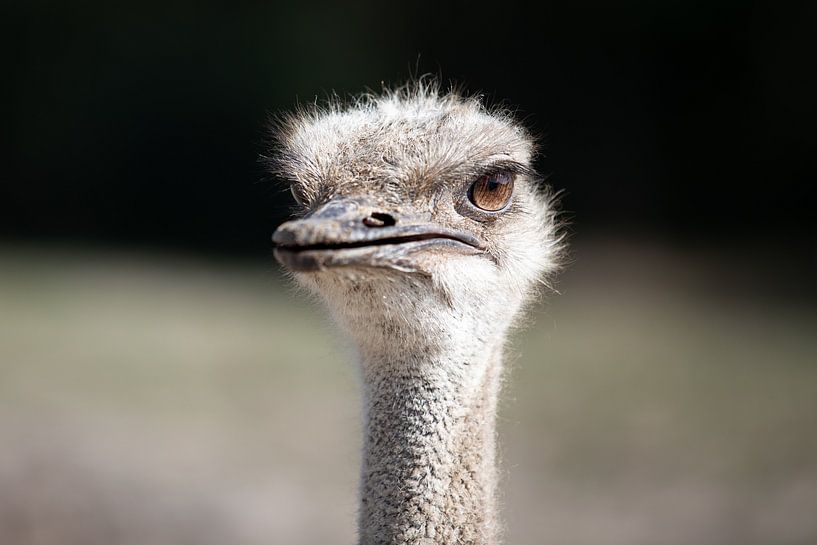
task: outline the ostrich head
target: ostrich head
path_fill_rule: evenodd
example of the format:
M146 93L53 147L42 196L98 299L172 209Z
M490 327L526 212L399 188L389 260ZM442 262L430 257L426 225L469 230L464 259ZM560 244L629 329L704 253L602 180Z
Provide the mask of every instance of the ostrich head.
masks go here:
M280 226L274 235L276 257L302 285L319 294L364 353L409 348L420 339L431 345L453 341L468 345L468 339L456 339L452 329L498 339L553 266L557 242L552 206L531 165L535 146L529 134L505 111L486 109L478 99L439 93L436 87L421 85L364 97L347 106L335 104L298 113L282 121L276 133L277 153L273 163L278 174L289 181L300 210L297 218Z

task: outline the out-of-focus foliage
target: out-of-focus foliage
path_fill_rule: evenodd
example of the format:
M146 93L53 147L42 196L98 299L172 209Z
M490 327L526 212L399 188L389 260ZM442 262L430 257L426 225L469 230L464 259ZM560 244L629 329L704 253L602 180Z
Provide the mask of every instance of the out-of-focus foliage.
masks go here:
M360 433L356 372L351 352L319 315L281 287L269 263L229 263L118 252L106 255L73 249L17 249L0 253L0 541L5 545L320 544L353 542ZM746 287L763 278L763 271L730 271L739 262L630 242L602 241L575 248L575 262L552 298L515 342L500 418L505 495L503 501L510 543L537 545L555 543L633 545L670 544L808 544L817 540L817 434L817 310L785 300L747 297Z

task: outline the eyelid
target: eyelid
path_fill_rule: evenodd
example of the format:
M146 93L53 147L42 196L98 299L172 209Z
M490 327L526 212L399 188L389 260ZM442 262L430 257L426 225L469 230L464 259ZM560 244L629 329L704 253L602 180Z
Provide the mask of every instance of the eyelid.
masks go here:
M504 172L515 175L535 176L535 171L529 166L519 162L510 160L503 160L492 163L473 173L471 181L483 176L489 176Z
M533 169L529 166L515 161L508 162L503 162L495 164L497 170L519 175L533 175L534 173Z

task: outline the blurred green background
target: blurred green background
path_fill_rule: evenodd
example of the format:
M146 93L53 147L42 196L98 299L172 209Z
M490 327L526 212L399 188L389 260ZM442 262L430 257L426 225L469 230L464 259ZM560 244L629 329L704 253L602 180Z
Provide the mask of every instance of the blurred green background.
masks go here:
M360 431L357 376L350 348L321 312L289 287L271 256L270 233L289 214L290 194L259 167L267 115L336 92L344 95L430 72L485 93L487 102L507 101L544 144L537 168L564 197L572 255L555 288L514 341L500 419L507 542L517 544L657 544L802 545L817 543L817 255L815 220L817 10L812 3L646 2L523 5L476 3L397 4L153 3L123 4L36 1L2 6L5 78L0 93L5 155L0 177L0 541L4 545L353 544Z

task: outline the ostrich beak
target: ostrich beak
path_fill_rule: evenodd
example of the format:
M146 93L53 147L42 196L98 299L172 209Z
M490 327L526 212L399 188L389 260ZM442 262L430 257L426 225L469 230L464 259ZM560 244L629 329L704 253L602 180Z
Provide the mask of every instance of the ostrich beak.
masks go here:
M479 254L485 252L484 245L472 234L448 228L435 223L404 215L394 211L385 212L358 199L336 198L303 218L287 222L279 226L271 238L276 245L275 255L280 263L291 270L301 272L316 271L332 267L383 267L408 272L417 272L417 253L425 251L453 251L461 253Z

